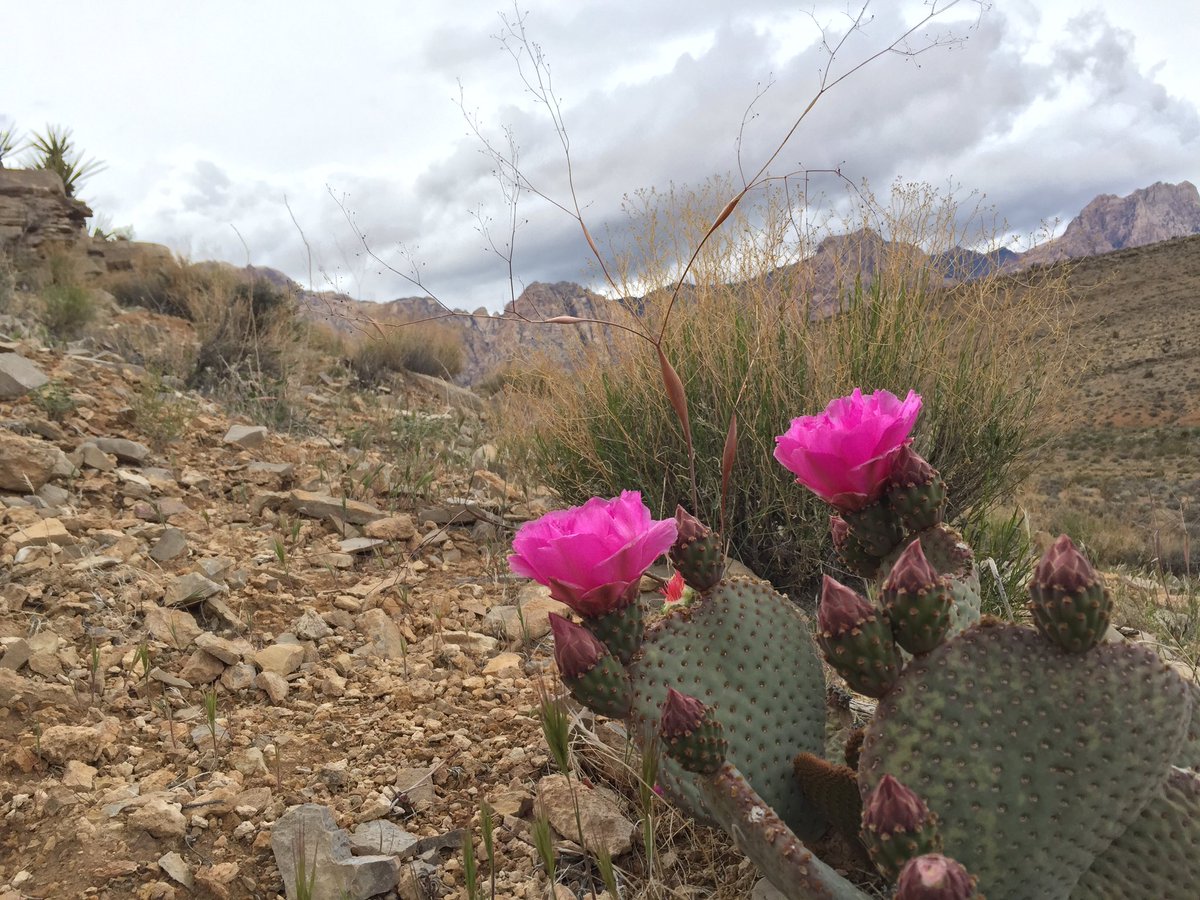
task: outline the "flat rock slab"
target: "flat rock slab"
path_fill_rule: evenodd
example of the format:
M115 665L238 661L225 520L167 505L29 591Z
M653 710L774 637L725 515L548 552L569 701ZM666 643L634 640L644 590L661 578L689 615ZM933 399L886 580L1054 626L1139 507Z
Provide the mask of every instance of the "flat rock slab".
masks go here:
M335 518L350 524L361 525L387 517L386 513L367 503L308 491L294 490L289 493L288 504L293 511L299 514L318 519Z
M188 606L201 602L222 592L225 588L198 573L189 573L172 581L167 587L164 594L164 602L169 606Z
M618 795L604 788L590 788L580 784L572 786L564 775L547 775L538 783L536 802L537 809L548 817L551 824L559 833L595 854L604 849L614 859L631 849L636 826L621 814ZM584 838L580 839L576 817L575 799L578 799L578 814Z
M406 858L420 839L391 822L384 820L375 820L357 826L350 838L352 852L356 855L376 855Z
M151 450L146 446L134 441L122 438L97 438L94 443L101 451L115 455L121 462L140 464L150 458Z
M319 804L306 804L290 809L274 823L271 833L271 845L288 900L301 900L297 886L302 875L312 888L306 895L311 900L363 900L390 891L398 882L401 864L396 857L388 855L352 856L350 834L337 827L330 809Z
M48 518L28 525L22 526L14 533L9 538L17 549L29 546L44 546L52 543L61 546L73 545L75 541L60 520L56 518Z
M269 431L262 426L232 425L223 438L223 443L249 449L261 446L266 440Z
M49 378L33 362L15 353L0 353L0 400L12 400L49 383Z

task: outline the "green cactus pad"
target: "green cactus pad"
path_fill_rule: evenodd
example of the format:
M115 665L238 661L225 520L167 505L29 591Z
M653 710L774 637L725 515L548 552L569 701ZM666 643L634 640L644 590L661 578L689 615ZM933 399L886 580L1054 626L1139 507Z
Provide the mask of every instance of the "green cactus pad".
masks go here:
M716 585L724 575L725 561L721 538L714 532L709 531L706 535L686 543L678 543L669 549L669 557L673 565L682 575L686 584L697 591L704 591Z
M825 685L823 669L815 647L808 618L797 607L768 586L745 579L727 579L697 598L688 609L666 619L646 636L641 656L629 667L634 691L633 718L642 733L653 733L668 688L674 687L712 707L729 745L727 760L743 772L753 788L802 839L816 838L825 830L825 822L803 795L792 772L792 760L797 752L821 753L825 736ZM700 818L709 818L708 810L695 787L697 779L664 758L659 778L669 796Z
M858 540L864 551L876 557L885 557L900 543L903 535L899 521L890 507L880 501L854 512L843 511L842 516L850 526L852 535Z
M1097 859L1070 895L1071 900L1194 900L1200 893L1200 775L1174 768L1169 775L1160 794L1147 805L1135 821Z
M929 591L910 592L885 589L881 594L897 644L909 653L927 653L940 644L948 632L955 604L951 593L949 579L942 577L937 585Z
M629 664L640 645L643 635L643 615L640 600L635 598L633 602L604 615L593 617L583 617L582 622L608 649L623 664Z
M1043 635L1071 652L1084 652L1099 643L1107 632L1110 619L1111 601L1102 581L1098 580L1074 593L1069 592L1052 585L1041 586L1034 582L1029 587L1031 600L1029 605L1036 625Z
M930 528L941 523L946 500L946 487L939 475L926 485L895 485L888 494L887 499L905 527L910 530L920 530Z
M854 691L875 698L883 696L899 677L902 661L887 614L878 609L875 614L866 619L857 627L840 635L821 633L818 640L827 661Z
M631 693L628 674L615 657L606 655L589 671L574 678L562 675L562 679L576 700L595 711L611 718L622 718L628 715L631 699Z
M1133 645L1102 645L1085 654L1068 654L1029 628L989 623L972 628L925 656L914 659L882 702L867 732L859 771L860 787L865 797L885 774L891 774L916 791L938 817L946 851L979 877L979 889L990 899L1065 898L1096 858L1158 792L1182 743L1191 710L1187 686L1150 651Z
M1173 763L1177 766L1200 771L1200 687L1193 681L1187 681L1188 689L1191 699L1191 715L1189 719L1185 740Z

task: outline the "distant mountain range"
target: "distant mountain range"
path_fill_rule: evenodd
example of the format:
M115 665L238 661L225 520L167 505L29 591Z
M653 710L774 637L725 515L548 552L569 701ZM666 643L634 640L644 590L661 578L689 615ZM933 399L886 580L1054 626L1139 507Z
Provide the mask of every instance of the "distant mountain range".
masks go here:
M809 259L779 272L797 298L807 298L813 316L831 312L854 274L868 281L884 266L902 258L907 272L923 270L937 273L946 283L976 278L995 271L1013 271L1072 258L1089 257L1200 233L1200 193L1190 181L1177 184L1157 183L1122 197L1107 194L1096 197L1069 223L1063 234L1022 253L1001 249L987 254L961 248L929 257L916 246L889 241L870 229L825 238ZM612 322L627 313L632 300L610 301L572 282L532 283L497 316L483 310L444 321L462 334L468 362L460 379L469 384L506 365L542 353L564 361L575 351L608 340L609 328L594 324L555 326L526 321L561 315ZM426 297L404 298L380 304L355 300L342 293L306 291L275 270L258 269L258 273L294 287L312 318L324 320L341 331L369 329L371 323L437 316L445 311Z

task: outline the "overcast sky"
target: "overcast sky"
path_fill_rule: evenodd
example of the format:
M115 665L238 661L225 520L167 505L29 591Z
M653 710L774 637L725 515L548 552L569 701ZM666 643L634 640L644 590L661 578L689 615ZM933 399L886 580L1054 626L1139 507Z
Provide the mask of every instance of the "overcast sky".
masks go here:
M555 200L567 200L562 148L544 108L525 91L513 60L495 38L514 9L503 0L212 0L189 4L128 0L0 0L5 36L0 62L0 126L34 130L51 123L70 127L86 153L108 163L79 192L105 220L191 257L272 266L308 284L307 252L284 198L312 248L315 289L332 284L358 297L385 300L418 292L365 257L336 197L379 256L407 270L398 246L407 246L429 287L454 307L498 309L509 297L508 270L476 233L476 212L502 220L508 214L491 166L457 104L461 82L466 108L495 140L511 125L525 173ZM965 0L909 42L953 32L967 41L911 58L888 54L827 93L771 170L834 168L883 192L898 177L983 193L1018 235L1033 233L1042 221L1069 220L1092 196L1200 176L1200 25L1192 0L997 0L987 9ZM824 55L819 24L834 38L846 25L845 4L712 0L530 0L521 4L528 33L548 59L568 132L579 199L594 235L622 227L621 198L639 188L689 183L736 170L739 126L760 85L772 83L743 137L740 153L749 168L764 160L817 89ZM514 263L516 282L589 279L587 246L571 219L530 197L522 200ZM833 63L835 76L888 44L924 15L921 2L875 0L869 20ZM836 206L845 189L833 180L823 186Z

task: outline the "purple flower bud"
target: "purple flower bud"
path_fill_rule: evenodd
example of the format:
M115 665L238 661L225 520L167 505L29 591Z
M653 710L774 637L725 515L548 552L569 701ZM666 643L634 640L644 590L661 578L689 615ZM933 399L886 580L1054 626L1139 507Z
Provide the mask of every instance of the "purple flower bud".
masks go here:
M913 832L925 825L929 817L928 807L918 796L890 775L885 774L867 800L863 810L862 820L864 828L882 834L889 834L897 832Z
M822 633L838 636L861 626L866 620L875 615L875 610L868 602L854 591L826 575L823 579L823 585L818 610L818 627Z
M707 710L706 706L698 699L669 688L666 700L662 705L660 717L660 733L666 738L689 736L698 729L704 720Z
M549 613L549 621L554 637L554 654L556 663L562 676L568 678L577 678L591 671L610 652L586 629L555 613Z
M914 594L932 589L938 582L938 573L926 559L920 540L913 540L899 556L883 586L884 590L889 590Z
M912 858L902 869L897 884L896 900L969 900L975 896L976 881L961 864L954 860L939 854L929 854Z
M1077 594L1097 583L1098 578L1094 569L1085 557L1079 551L1068 536L1064 534L1059 536L1037 565L1033 578L1035 584L1044 589L1058 589L1067 594Z

